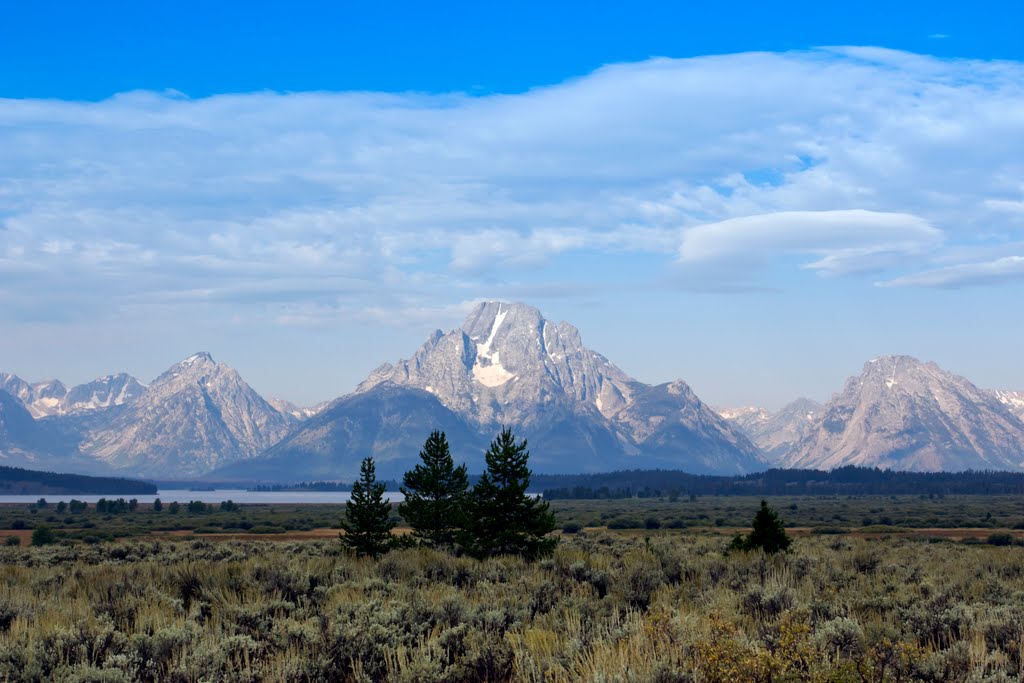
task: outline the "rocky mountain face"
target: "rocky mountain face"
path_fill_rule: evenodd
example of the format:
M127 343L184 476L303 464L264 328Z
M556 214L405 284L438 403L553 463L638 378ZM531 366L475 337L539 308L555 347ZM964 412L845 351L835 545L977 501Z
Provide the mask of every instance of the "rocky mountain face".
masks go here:
M861 374L848 380L842 392L827 403L814 423L810 432L782 461L786 467L829 469L845 465L873 466L912 471L961 471L967 469L1020 470L1024 465L1024 423L991 393L980 389L965 379L945 371L933 363L924 363L908 356L888 356L867 362Z
M327 408L330 402L324 402L308 407L302 407L284 399L276 398L267 398L267 402L279 412L289 415L300 421L315 416Z
M625 429L631 438L648 457L657 458L659 467L673 467L697 473L720 473L735 474L767 469L766 465L757 449L742 432L699 399L684 381L677 381L652 387L644 386L633 394L632 400L613 416L615 423ZM682 460L686 465L678 464Z
M1012 412L1024 421L1024 391L1001 391L997 390L992 392L995 398L1003 404Z
M78 435L74 429L67 429L62 425L45 422L54 418L35 419L21 401L5 391L0 390L0 465L74 473L109 473L106 468L80 455L76 446Z
M737 408L717 408L715 409L724 419L732 421L744 428L749 424L751 424L769 419L771 413L767 410L763 408L751 406L745 406Z
M62 401L60 414L73 414L130 404L140 397L144 392L146 387L133 377L125 373L121 373L113 375L109 375L85 384L75 386L67 392Z
M0 372L0 389L18 399L26 408L33 417L41 417L60 413L62 402L68 391L65 385L57 380L53 380L31 384L14 375Z
M348 395L333 402L329 408L310 418L258 459L239 462L217 471L216 476L226 478L252 478L272 480L326 480L355 476L363 456L372 455L375 460L377 475L382 478L400 478L416 459L426 437L433 429L446 432L456 461L465 461L482 472L485 440L475 427L447 408L432 393L383 381L364 391Z
M154 381L140 397L120 411L111 420L92 429L84 436L80 448L83 453L120 470L139 475L177 478L203 475L218 466L255 456L276 443L285 436L297 420L276 410L246 384L233 368L214 361L208 353L198 353L173 366Z
M310 409L260 397L233 369L200 352L171 367L147 387L128 375L114 375L68 389L57 380L32 384L12 375L0 375L0 461L13 465L57 470L169 478L215 476L288 480L354 477L363 456L374 455L381 477L397 477L414 463L423 440L434 429L446 430L455 456L479 472L485 446L504 424L529 441L532 467L538 472L567 473L635 468L668 468L700 473L744 473L775 466L828 469L849 464L915 470L1024 469L1024 393L985 391L935 365L900 355L871 360L825 407L801 398L775 413L756 408L716 411L704 404L683 380L652 386L633 379L600 354L586 348L573 325L548 321L532 306L490 302L476 307L457 330L433 332L411 358L379 367L349 395Z
M411 358L377 368L354 392L299 428L290 438L266 455L304 460L330 450L346 461L343 473L350 477L363 454L390 456L390 450L369 444L360 451L347 444L366 443L366 439L351 441L326 435L345 433L353 422L352 411L376 405L379 413L400 399L427 414L442 408L452 414L444 420L454 425L479 452L502 425L512 426L518 435L529 439L532 467L541 472L606 471L619 468L669 467L698 472L747 472L765 468L758 450L741 432L702 403L683 381L653 387L634 380L603 356L585 347L577 329L568 323L547 321L535 307L489 301L473 309L460 328L448 332L434 331ZM403 451L402 467L412 464L430 428L425 422L417 431L400 437L416 447Z
M4 391L18 399L35 419L57 415L72 415L131 403L143 393L145 387L133 377L124 373L102 377L85 384L75 386L69 389L58 380L53 380L31 384L14 375L0 372L0 390Z
M609 418L627 404L637 383L599 354L584 347L577 329L568 323L552 323L542 318L538 310L527 305L490 302L479 305L466 319L461 328L446 333L436 330L410 359L379 367L355 391L364 391L383 381L420 388L437 396L443 404L482 426L500 423L519 424L536 417L536 407L564 403L588 403Z
M23 456L33 451L36 445L37 433L37 426L31 415L21 402L13 396L5 391L0 391L0 453L3 457L3 463L12 466L20 466L20 462Z
M799 398L788 404L780 410L773 413L761 408L721 409L718 413L735 424L758 446L769 463L778 463L783 461L797 444L801 442L811 431L823 407L817 402L804 398Z

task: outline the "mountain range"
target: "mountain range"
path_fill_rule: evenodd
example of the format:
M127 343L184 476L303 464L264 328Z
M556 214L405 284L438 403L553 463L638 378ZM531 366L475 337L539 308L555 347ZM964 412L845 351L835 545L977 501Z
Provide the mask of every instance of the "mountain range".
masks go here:
M70 388L55 380L33 384L9 374L0 374L0 464L64 471L178 479L197 478L284 481L353 478L364 455L374 456L379 476L396 477L415 463L425 436L434 428L446 431L456 458L481 472L485 445L504 424L529 441L532 468L543 473L604 472L619 469L677 469L695 473L742 474L777 466L826 469L851 464L913 470L1024 469L1024 392L984 390L934 365L902 355L872 360L824 405L800 398L775 413L758 408L712 410L681 379L656 385L643 384L585 345L579 331L569 323L549 321L529 305L488 302L476 306L457 329L433 332L409 358L379 366L349 394L311 408L259 396L234 369L203 352L189 356L146 385L123 373Z
M892 355L867 361L859 375L849 378L842 389L823 406L802 398L777 413L747 409L721 411L754 440L774 465L791 468L828 469L849 465L869 466L912 471L1016 470L1024 469L1024 424L1020 416L1019 393L982 390L964 378L908 356Z
M264 454L259 462L232 466L217 474L231 477L254 471L266 477L281 477L298 463L306 463L310 475L352 470L352 453L374 454L379 474L396 477L408 468L430 429L444 427L455 454L479 472L483 466L482 455L489 440L506 424L531 444L531 463L537 471L556 473L662 467L706 473L745 473L765 468L757 448L736 428L699 400L682 380L652 387L630 377L601 354L584 347L579 331L569 323L548 321L532 306L491 302L478 305L458 329L433 332L410 358L380 365L350 395L337 400Z
M752 407L719 410L721 415L734 423L755 442L769 462L778 463L795 448L812 430L817 418L821 415L823 405L806 398L800 398L791 402L776 412L770 412L762 408Z
M53 380L31 384L14 375L0 372L0 391L4 391L18 399L34 418L61 415L79 414L125 404L133 401L145 392L145 387L133 377L124 373L106 376L85 384L75 386L69 389L60 381Z

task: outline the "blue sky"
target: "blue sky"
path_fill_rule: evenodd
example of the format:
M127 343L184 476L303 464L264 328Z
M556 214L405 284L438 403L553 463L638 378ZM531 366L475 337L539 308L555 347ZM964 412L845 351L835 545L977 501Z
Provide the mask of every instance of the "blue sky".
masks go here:
M32 380L55 376L72 383L122 369L147 379L200 348L233 365L261 392L307 404L346 393L378 363L410 355L434 327L453 328L475 300L523 300L580 327L585 342L646 382L685 378L711 403L779 405L800 394L823 400L873 355L904 352L938 362L983 386L1024 389L1019 347L1024 266L1024 11L1019 3L987 3L982 12L964 3L733 3L725 13L706 3L509 3L6 3L0 17L0 368Z

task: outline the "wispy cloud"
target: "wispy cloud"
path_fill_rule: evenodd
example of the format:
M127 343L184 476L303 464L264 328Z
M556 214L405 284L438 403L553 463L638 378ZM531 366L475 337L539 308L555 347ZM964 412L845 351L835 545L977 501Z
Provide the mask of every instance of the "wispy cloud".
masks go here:
M957 288L984 285L992 285L1024 281L1024 256L1008 256L990 261L957 265L904 276L877 283L880 287L912 287Z
M522 274L582 250L614 260L630 254L660 255L665 266L715 263L723 290L749 286L749 275L730 283L730 264L799 259L806 270L833 275L870 270L885 270L893 283L927 277L942 260L944 250L969 242L1021 239L1021 179L1024 175L1024 66L1016 63L945 60L876 48L837 48L777 54L755 53L613 65L569 82L516 95L317 93L226 95L193 100L174 93L132 92L97 103L0 99L0 296L21 301L0 309L0 319L14 319L26 310L69 308L102 317L152 300L165 316L169 300L186 312L196 297L230 306L274 306L276 319L287 325L368 308L401 310L400 295L410 287L438 310L465 298L466 289L494 287L515 272L518 286L532 284Z

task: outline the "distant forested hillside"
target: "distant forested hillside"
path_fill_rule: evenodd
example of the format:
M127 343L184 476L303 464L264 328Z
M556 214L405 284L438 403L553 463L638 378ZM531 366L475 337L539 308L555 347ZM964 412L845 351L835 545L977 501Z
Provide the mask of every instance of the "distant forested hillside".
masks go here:
M0 467L0 495L72 494L85 495L130 494L157 494L157 487L151 483L135 480L110 477L98 477L70 474L35 471L9 467Z
M544 497L551 499L584 499L705 495L885 495L918 494L933 495L1024 494L1024 473L997 471L980 471L927 473L907 472L849 466L830 471L777 469L741 476L720 476L698 475L668 470L635 470L596 474L568 475L534 475L531 489L544 491Z

